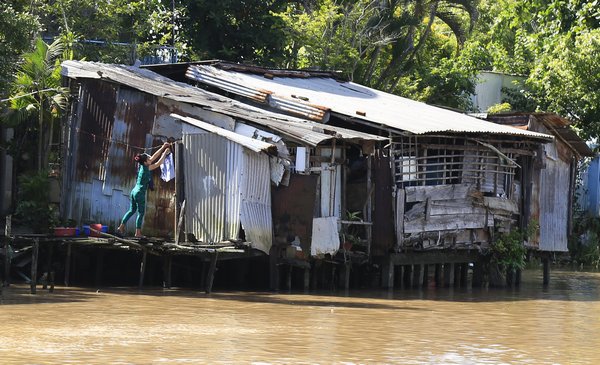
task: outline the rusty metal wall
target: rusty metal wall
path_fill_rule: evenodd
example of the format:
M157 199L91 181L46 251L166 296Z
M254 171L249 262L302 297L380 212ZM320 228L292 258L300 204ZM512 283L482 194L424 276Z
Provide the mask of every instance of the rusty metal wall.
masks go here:
M251 242L251 246L264 252L268 253L272 245L273 235L270 186L271 188L269 156L265 154L252 152L248 149L244 149L243 154L243 171L241 179L241 189L240 193L241 199L241 225L245 232L247 241Z
M566 163L560 159L556 146L552 144L545 145L546 155L545 168L541 170L540 183L540 213L539 217L540 233L540 240L539 249L542 251L559 251L563 252L568 251L568 227L569 223L570 183L570 164Z
M164 137L153 136L151 132L154 125L156 101L154 96L126 88L119 88L111 83L95 80L84 80L80 85L78 108L71 117L69 143L63 173L69 184L63 185L61 211L63 218L73 219L80 225L93 222L101 223L115 228L129 206L129 194L137 175L137 165L133 160L134 155L144 151L143 148L160 145ZM154 170L153 175L155 190L147 193L147 207L143 229L146 235L167 236L172 234L174 222L174 207L173 203L174 181L166 183L160 179L160 170ZM129 221L128 229L133 230L135 217ZM180 134L180 129L175 124L173 130L174 135Z
M274 233L276 244L283 245L294 240L295 236L299 236L303 252L307 253L311 252L311 243L313 219L317 195L316 196L318 179L318 175L308 175L292 174L290 178L289 186L280 186L272 189L272 204Z
M393 180L390 165L390 158L379 151L375 154L373 168L375 188L374 190L375 198L375 206L373 220L373 236L371 252L373 256L386 255L394 245L394 235L395 237L394 218L392 192L392 188Z

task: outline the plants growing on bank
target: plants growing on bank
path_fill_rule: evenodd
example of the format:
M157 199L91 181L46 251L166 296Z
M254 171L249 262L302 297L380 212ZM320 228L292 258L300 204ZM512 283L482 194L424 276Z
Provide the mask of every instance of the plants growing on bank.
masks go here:
M539 229L539 223L533 219L525 230L517 229L512 230L506 233L499 233L496 237L494 241L490 246L491 262L497 264L503 274L516 269L521 269L525 267L525 262L527 250L524 244L524 242L529 240Z

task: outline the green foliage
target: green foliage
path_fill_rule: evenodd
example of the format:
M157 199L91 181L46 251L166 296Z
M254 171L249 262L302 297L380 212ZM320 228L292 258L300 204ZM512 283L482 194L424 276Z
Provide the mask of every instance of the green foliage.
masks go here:
M524 242L534 235L539 228L539 224L534 221L529 223L528 227L525 231L518 229L514 229L506 233L500 233L495 237L494 242L490 245L491 261L492 263L496 263L505 270L508 269L521 269L525 267L525 261L527 250L524 244Z
M38 30L40 26L36 17L23 10L23 4L19 1L2 1L0 4L0 98L4 98L7 94L8 89L8 85L11 81L16 70L21 54L29 49L33 36Z
M577 207L575 208L573 219L573 231L569 241L569 251L574 262L584 266L590 266L596 268L600 267L600 218L593 216Z
M49 185L48 174L46 171L38 172L21 175L18 180L18 202L15 212L15 219L18 223L28 226L41 233L46 232L54 222L54 211L49 202Z
M542 111L555 112L574 120L583 133L583 137L600 137L600 127L597 122L600 118L600 33L600 21L599 4L597 0L573 0L569 1L557 0L483 0L480 8L482 16L470 38L465 45L465 49L473 50L473 59L481 70L490 70L523 75L527 78L526 84L529 90L512 95L519 100L507 100L517 111Z
M32 126L31 120L37 120L38 148L38 172L47 167L54 130L54 124L66 107L66 98L69 90L61 86L60 75L60 59L64 52L64 48L59 38L48 46L43 40L37 38L34 50L23 55L23 61L20 66L13 83L9 113L6 117L15 126L23 125L24 129Z
M285 10L286 1L280 0L249 0L245 1L229 0L212 1L202 0L185 0L187 15L183 20L183 34L189 42L193 57L204 59L221 59L240 62L248 62L266 65L272 65L281 63L286 40L282 30L283 25L279 17L274 14Z
M510 103L505 102L503 103L497 104L490 106L486 112L490 114L495 114L504 112L508 112L512 110L512 107Z

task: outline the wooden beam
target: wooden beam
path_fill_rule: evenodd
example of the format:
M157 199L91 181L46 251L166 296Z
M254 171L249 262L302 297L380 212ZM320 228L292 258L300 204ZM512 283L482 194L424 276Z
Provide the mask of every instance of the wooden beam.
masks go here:
M442 264L436 263L435 266L434 279L436 287L442 287Z
M205 292L209 295L212 291L213 284L214 282L214 278L216 270L216 266L218 257L218 251L215 251L211 258L208 274L206 280Z
M468 273L469 263L462 263L460 267L460 286L464 288L466 288L468 285Z
M443 266L444 268L444 287L450 287L454 285L455 273L454 275L455 268L455 264L446 262Z
M384 261L382 267L382 287L385 288L393 288L394 286L394 268L395 270L394 264L391 259L385 259L384 257Z
M38 254L39 256L39 238L35 238L33 242L32 250L31 271L31 280L30 284L31 294L36 294L37 278Z
M404 224L405 202L405 189L398 189L396 192L396 241L398 247L402 247L404 238Z
M473 288L478 287L482 287L483 285L483 264L479 261L475 261L477 262L474 262L473 270L472 285Z
M147 261L147 250L143 248L142 253L142 259L140 265L139 284L139 288L143 288L144 278L146 269Z
M404 225L404 234L416 233L434 231L444 231L464 229L479 229L487 227L491 224L493 224L493 220L488 219L485 215L477 214L463 214L459 217L452 215L446 215L430 216L428 220L424 216L405 222Z
M543 284L544 286L548 286L550 281L550 261L548 257L544 257L542 260L543 266Z
M405 188L406 194L406 202L410 203L414 202L425 201L429 198L433 200L448 200L465 199L476 190L470 185L460 185L449 185L427 186L421 186L407 187Z
M72 252L72 245L71 243L67 243L67 252L65 262L65 268L64 285L69 288L70 282L70 274L71 264L72 258L71 260Z
M479 253L475 251L467 251L463 252L457 251L446 252L446 251L437 250L435 251L400 253L390 253L389 258L394 265L432 264L447 263L445 262L454 263L464 263L479 261Z
M171 289L172 283L172 266L173 256L169 254L166 254L164 258L165 262L164 263L164 287L168 289Z
M423 286L424 278L424 271L425 273L424 266L426 265L420 264L417 264L413 265L413 280L412 284L414 288L415 287L418 288Z

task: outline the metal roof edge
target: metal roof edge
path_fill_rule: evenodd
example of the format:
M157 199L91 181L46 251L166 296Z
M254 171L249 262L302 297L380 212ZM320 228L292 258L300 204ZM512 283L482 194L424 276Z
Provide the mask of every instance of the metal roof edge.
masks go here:
M277 151L277 147L272 144L254 139L213 125L195 118L187 117L175 113L171 113L170 116L188 123L212 133L216 134L256 152L270 152L272 153Z

